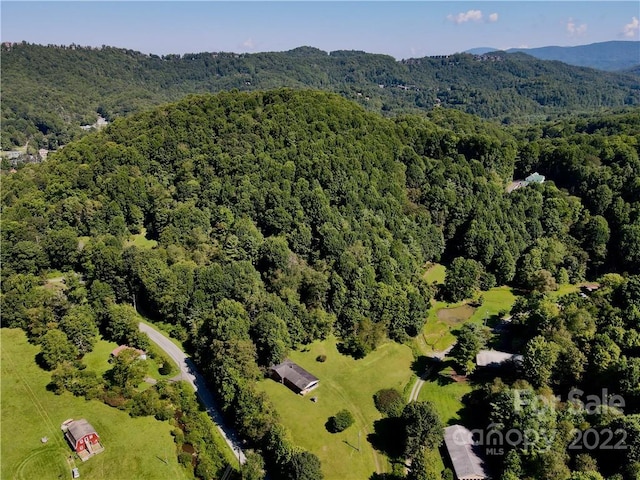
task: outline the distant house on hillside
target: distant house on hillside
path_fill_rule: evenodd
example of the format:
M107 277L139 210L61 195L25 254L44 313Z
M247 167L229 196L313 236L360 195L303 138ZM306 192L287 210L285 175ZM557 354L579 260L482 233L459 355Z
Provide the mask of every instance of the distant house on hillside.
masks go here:
M532 183L543 183L545 180L545 176L541 175L537 172L534 172L534 173L530 175L525 178L525 182L527 182L527 184Z
M600 284L596 283L587 283L582 285L581 284L580 288L583 293L588 294L592 293L600 288Z
M85 419L75 420L71 419L64 422L61 427L66 439L77 454L84 462L93 455L103 452L104 448L100 442L100 438L92 425Z
M127 350L131 350L137 353L139 359L144 360L148 359L147 358L146 352L143 351L126 345L121 345L117 347L110 353L113 358L118 357L118 356L122 351Z
M545 180L545 176L538 173L539 172L534 172L528 176L523 180L516 180L510 183L507 187L507 192L510 193L513 191L526 186L532 183L537 183L542 184Z
M456 480L484 480L490 478L485 467L483 459L478 455L479 446L475 445L471 431L461 425L453 425L444 429L444 440L454 471Z
M480 350L476 356L476 365L479 367L496 367L510 361L517 363L522 362L522 355L509 353L495 350Z
M284 384L297 393L303 395L318 386L319 382L319 379L295 363L289 360L285 360L284 362L271 368L272 375L274 379Z

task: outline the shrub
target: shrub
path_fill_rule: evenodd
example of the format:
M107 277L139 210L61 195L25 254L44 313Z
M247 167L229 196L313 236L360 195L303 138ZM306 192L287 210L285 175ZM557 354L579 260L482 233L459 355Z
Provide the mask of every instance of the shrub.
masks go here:
M401 414L404 407L404 401L400 392L395 389L381 389L375 393L373 397L376 408L383 414L389 417L399 417Z
M327 423L327 429L332 433L338 433L343 431L354 423L354 418L350 411L343 409L334 416L330 417Z
M184 466L188 466L192 465L193 458L192 454L185 452L181 452L178 456L178 460L180 464Z
M319 355L316 357L316 361L321 362L321 363L326 361L327 358L326 355Z
M162 359L162 363L163 362L159 368L159 373L164 376L170 375L174 371L172 363L168 360L166 359Z

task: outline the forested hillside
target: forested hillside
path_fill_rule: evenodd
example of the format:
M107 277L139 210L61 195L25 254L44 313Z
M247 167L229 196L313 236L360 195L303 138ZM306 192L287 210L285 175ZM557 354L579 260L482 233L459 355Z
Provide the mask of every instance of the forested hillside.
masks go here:
M443 260L455 278L441 294L456 302L470 290L508 284L533 292L548 292L558 283L576 282L610 272L637 274L640 269L640 116L637 111L508 130L455 110L435 109L428 118L406 115L386 119L332 93L283 89L265 92L235 92L196 96L114 121L111 125L59 150L41 165L28 165L2 178L2 325L24 328L35 343L56 330L65 343L67 314L86 307L104 335L139 342L124 305L131 304L170 326L174 335L186 341L242 436L264 452L270 468L282 479L303 454L293 450L267 397L253 388L265 368L282 360L290 349L335 333L343 352L361 358L386 339L402 342L422 331L434 289L420 277L425 262ZM60 295L42 287L42 276L52 269L80 273L86 282ZM528 175L536 168L548 181L506 192L512 177ZM636 312L638 295L630 281L623 311ZM133 245L130 237L144 234L158 245ZM634 343L624 346L628 358L638 350ZM631 361L620 374L638 367Z
M410 59L399 62L388 56L349 51L324 52L314 48L302 47L287 52L250 54L210 53L158 56L109 47L97 48L44 46L21 44L2 44L2 149L28 143L32 147L54 148L80 135L79 124L94 124L98 114L110 119L169 101L177 100L189 93L215 92L233 89L248 90L284 87L313 88L338 93L372 111L393 114L430 110L437 106L454 108L470 113L507 122L578 111L593 111L606 107L617 107L640 104L640 89L636 78L630 74L614 74L538 60L523 54L496 54L480 56L460 54L439 58Z

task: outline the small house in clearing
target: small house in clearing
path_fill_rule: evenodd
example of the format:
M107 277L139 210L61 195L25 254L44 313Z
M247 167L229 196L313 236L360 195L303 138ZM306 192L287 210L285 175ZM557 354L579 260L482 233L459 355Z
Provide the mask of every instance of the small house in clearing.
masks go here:
M295 363L289 360L285 360L284 362L270 368L274 379L284 384L297 393L304 395L319 385L319 379Z
M545 176L538 173L539 172L534 172L525 178L525 182L527 182L527 184L534 183L543 183L545 180Z
M445 445L451 460L456 480L484 480L490 478L485 467L483 459L479 456L478 452L479 446L475 445L471 431L461 425L452 425L444 429L444 437Z
M104 448L100 442L100 438L92 425L85 419L75 420L71 419L64 422L61 427L66 439L77 454L84 461L94 455L102 452Z
M142 360L146 360L147 358L146 352L143 351L126 345L121 345L117 347L111 352L111 356L115 358L116 357L123 351L128 349L133 351L137 354L137 358L141 359Z

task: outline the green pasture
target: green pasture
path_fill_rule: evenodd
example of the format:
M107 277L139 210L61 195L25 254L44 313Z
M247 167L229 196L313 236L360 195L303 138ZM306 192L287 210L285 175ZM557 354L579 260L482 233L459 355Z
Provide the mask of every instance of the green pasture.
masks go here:
M325 480L367 479L376 471L390 471L389 460L381 453L376 451L368 440L368 436L374 433L374 422L382 417L373 404L373 394L381 388L395 388L402 391L412 376L411 366L413 358L411 351L407 346L394 343L385 343L364 358L357 360L337 352L335 339L331 338L324 341L315 342L302 351L291 352L290 358L320 379L319 386L305 396L297 395L285 386L270 379L265 379L258 384L258 388L266 392L275 405L283 423L291 433L294 443L313 452L321 459ZM328 418L344 408L350 410L355 417L356 423L341 433L331 434L324 428ZM320 355L326 355L326 362L320 362L315 359ZM317 402L312 402L311 397L317 397Z
M177 463L176 448L170 433L171 427L168 422L160 422L150 417L132 418L126 413L108 406L97 400L88 401L68 394L56 395L45 388L50 381L50 373L38 368L34 359L40 348L29 344L23 331L16 329L0 329L1 361L1 398L0 405L2 418L0 475L2 479L30 480L35 479L43 480L71 478L71 467L78 466L82 478L101 480L158 479L186 479L193 478ZM103 453L96 455L85 462L75 459L60 430L61 423L70 418L86 418L96 429L105 448ZM104 342L97 348L106 351L112 346ZM97 353L91 364L95 366L99 364ZM40 442L43 437L48 437L47 443Z

